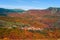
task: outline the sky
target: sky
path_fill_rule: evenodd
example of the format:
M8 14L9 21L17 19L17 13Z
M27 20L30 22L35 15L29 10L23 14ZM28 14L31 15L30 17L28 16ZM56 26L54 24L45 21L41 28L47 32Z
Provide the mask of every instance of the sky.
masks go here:
M45 9L49 7L60 7L60 0L0 0L0 8L5 8L12 9L16 8L14 9L27 9L25 10L32 9Z

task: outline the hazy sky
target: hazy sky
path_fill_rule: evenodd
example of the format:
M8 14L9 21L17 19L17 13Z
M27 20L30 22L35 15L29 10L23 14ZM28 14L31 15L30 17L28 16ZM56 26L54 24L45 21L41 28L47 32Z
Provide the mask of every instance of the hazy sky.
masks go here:
M3 8L12 8L25 9L44 9L50 7L60 7L60 0L0 0L0 7Z

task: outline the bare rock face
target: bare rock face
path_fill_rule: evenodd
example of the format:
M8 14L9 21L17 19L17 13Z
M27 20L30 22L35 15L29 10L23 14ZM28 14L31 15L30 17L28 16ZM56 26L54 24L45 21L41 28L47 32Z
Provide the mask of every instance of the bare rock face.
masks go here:
M52 12L50 13L58 16L60 16L60 8L55 7L51 7L46 10L48 10Z

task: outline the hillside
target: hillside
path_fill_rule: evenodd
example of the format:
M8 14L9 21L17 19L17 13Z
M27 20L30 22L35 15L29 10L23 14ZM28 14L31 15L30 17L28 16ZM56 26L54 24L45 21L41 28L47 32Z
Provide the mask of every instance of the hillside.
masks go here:
M11 14L7 14L7 16L0 16L0 31L1 29L0 34L0 39L6 39L4 38L9 39L16 39L20 40L18 39L26 40L24 39L29 40L34 40L41 39L46 40L44 39L51 40L56 40L60 38L60 8L56 8L50 7L50 8L42 10L37 10L39 9L35 10L35 9L25 11L25 12L20 13L14 12L9 13ZM30 34L30 35L29 36L29 34Z

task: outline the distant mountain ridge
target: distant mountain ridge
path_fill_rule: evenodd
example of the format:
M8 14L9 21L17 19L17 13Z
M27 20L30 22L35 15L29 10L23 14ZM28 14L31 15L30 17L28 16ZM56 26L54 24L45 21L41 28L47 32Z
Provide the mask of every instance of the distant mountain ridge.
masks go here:
M10 9L0 8L0 16L5 16L10 13L23 13L21 12L27 13L31 13L29 12L36 13L41 13L42 11L43 14L48 13L49 15L49 13L57 15L60 15L60 8L56 7L49 7L49 8L41 10L39 9L38 9L26 10L28 11L20 9Z
M0 8L0 13L9 12L24 12L26 10L18 9L10 9Z
M0 8L0 16L5 16L9 13L21 13L25 11L26 10L18 9L10 9Z

